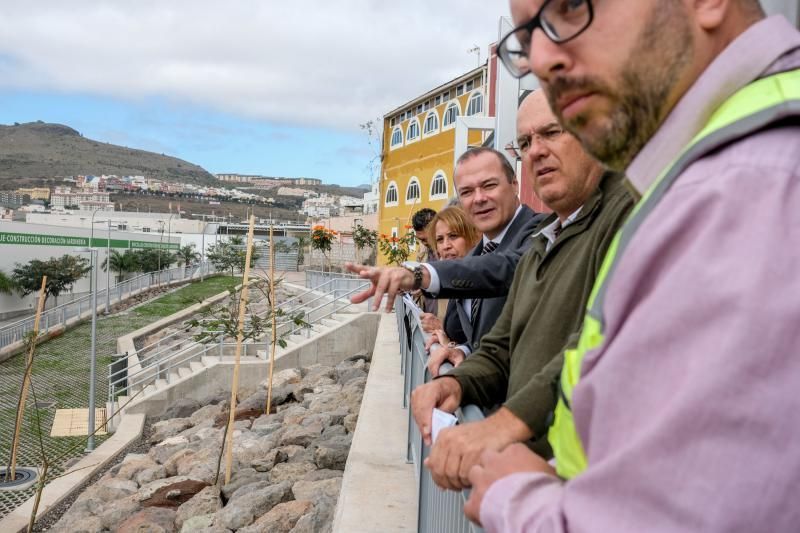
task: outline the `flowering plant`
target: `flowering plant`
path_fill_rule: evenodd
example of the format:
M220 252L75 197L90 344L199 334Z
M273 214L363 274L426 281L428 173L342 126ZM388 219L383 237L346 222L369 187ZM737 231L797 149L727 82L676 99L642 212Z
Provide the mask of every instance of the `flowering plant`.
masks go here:
M324 254L331 250L331 244L335 241L338 234L335 230L329 229L321 225L312 226L311 237L311 244L312 248L319 250Z
M407 225L405 227L406 232L403 236L399 237L392 235L381 234L378 240L378 246L382 254L386 257L388 264L393 265L400 265L407 260L411 253L411 247L416 241L416 237L411 226Z
M356 248L361 249L375 246L377 238L377 231L369 229L359 224L356 227L353 232L353 240Z

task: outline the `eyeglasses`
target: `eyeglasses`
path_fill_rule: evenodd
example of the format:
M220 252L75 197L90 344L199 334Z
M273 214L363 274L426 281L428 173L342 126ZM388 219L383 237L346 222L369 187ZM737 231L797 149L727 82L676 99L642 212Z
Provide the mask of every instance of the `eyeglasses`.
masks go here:
M531 148L534 142L540 142L548 145L560 137L565 132L560 126L554 125L550 125L541 130L532 132L530 134L518 137L516 144L512 142L504 147L508 152L513 153L516 157L521 159Z
M527 22L515 28L504 37L498 45L497 52L502 62L510 73L517 78L521 78L530 72L529 61L531 34L537 28L541 28L545 35L555 43L563 43L575 38L588 28L593 19L593 8L590 0L546 0L536 15Z

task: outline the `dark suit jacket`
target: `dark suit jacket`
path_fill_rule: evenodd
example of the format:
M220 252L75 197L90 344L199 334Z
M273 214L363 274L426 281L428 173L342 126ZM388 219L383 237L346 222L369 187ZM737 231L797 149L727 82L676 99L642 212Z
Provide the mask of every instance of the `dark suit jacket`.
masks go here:
M468 344L468 340L462 326L461 319L457 310L457 299L449 299L445 315L442 319L444 331L450 340L459 344Z
M490 330L503 308L519 259L532 243L529 237L545 215L535 213L524 204L519 213L514 219L496 250L491 254L481 256L482 241L466 257L457 260L437 261L429 263L437 272L441 286L438 297L455 299L472 298L483 298L477 322L477 327L473 328L469 317L460 301L455 306L460 319L461 327L471 349L475 350L481 337Z

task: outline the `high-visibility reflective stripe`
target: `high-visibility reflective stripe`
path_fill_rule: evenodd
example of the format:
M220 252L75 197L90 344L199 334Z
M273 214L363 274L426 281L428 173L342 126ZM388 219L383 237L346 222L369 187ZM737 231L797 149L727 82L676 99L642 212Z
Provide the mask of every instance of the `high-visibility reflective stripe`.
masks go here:
M555 455L558 475L568 479L575 476L585 469L588 463L580 438L576 430L571 409L572 393L580 378L581 365L587 352L603 344L604 321L602 311L608 284L619 260L638 229L679 176L696 160L713 150L787 117L800 118L800 70L794 70L758 80L741 89L722 104L712 115L706 125L687 146L674 163L665 169L636 206L623 228L618 232L606 254L589 299L580 337L576 349L565 351L564 363L559 384L561 393L555 410L554 422L547 435Z

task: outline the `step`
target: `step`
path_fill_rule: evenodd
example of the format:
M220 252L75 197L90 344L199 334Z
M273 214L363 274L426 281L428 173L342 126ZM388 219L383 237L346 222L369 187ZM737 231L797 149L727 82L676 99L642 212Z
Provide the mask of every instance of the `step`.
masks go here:
M184 378L189 376L193 374L193 370L188 367L180 367L177 372L178 372L178 376L181 378Z
M169 384L166 379L158 378L160 379L156 379L154 384L155 386L155 390L161 390L168 387L170 385Z
M179 379L181 377L177 369L176 370L170 371L168 374L166 379L168 383L173 383Z
M129 400L130 397L126 395L122 395L118 396L115 403L116 405L115 409L117 409L124 408Z
M205 366L202 362L198 361L191 361L189 364L189 369L191 373L199 372L201 370L205 368Z
M217 355L213 356L202 356L201 359L202 364L206 367L210 366L219 362L219 357L220 356Z

